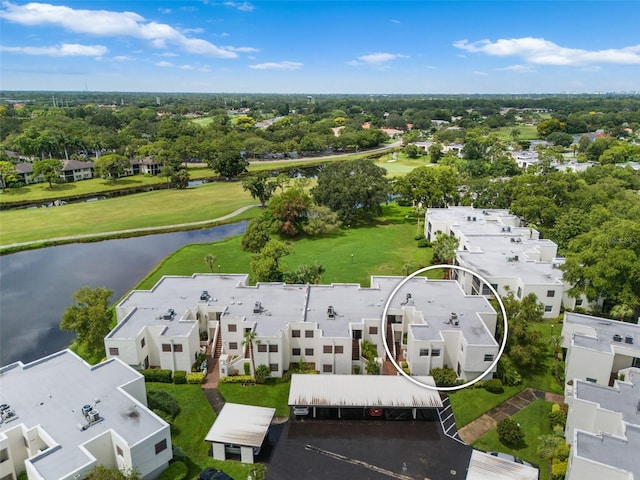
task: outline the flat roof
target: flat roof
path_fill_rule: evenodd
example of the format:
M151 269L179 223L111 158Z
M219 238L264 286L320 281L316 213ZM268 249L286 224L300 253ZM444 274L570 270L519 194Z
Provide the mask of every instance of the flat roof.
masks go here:
M442 408L442 402L439 392L417 385L400 375L329 375L295 374L291 376L291 384L288 402L290 406L350 407L410 408ZM435 386L432 376L414 377L422 383Z
M640 425L635 425L625 424L626 429L624 438L604 433L598 434L577 430L575 433L575 439L574 443L575 455L590 461L606 465L614 469L624 472L629 472L635 478L640 478L640 443Z
M473 449L469 466L467 473L466 480L511 480L515 479L522 480L538 480L538 469L527 465L522 464L506 459L498 457Z
M597 404L603 409L613 412L618 412L622 414L623 421L640 426L640 368L631 368L626 370L627 374L625 381L616 381L614 387L610 387L576 379L573 392L574 397L581 400L592 402Z
M636 352L636 356L640 356L640 325L599 317L589 315L566 312L564 317L563 334L565 334L565 329L575 326L581 329L579 332L574 332L572 336L571 341L574 345L604 352L612 352L612 347L623 348L628 349L632 352ZM626 339L630 338L631 343Z
M92 367L68 349L27 364L17 362L0 369L0 403L8 403L17 416L0 423L0 432L5 432L22 424L28 429L40 426L60 448L52 446L51 453L32 460L33 464L44 478L61 478L91 462L91 458L78 447L102 435L115 431L131 448L151 435L165 428L169 429L168 424L152 413L142 404L125 392L126 385L143 377L115 357ZM90 405L96 409L103 420L82 431L77 426L88 424L82 413L83 405Z
M209 442L229 444L253 447L261 447L275 413L276 409L231 403L226 403L219 414L206 436L205 441Z

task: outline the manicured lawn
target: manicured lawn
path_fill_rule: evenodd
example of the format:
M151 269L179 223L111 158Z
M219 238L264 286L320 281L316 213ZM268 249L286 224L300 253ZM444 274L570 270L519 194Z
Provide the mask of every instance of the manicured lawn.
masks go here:
M388 154L381 157L375 161L375 164L387 170L387 176L392 178L398 176L403 176L410 172L416 168L424 166L435 166L436 164L430 163L430 156L424 155L415 159L408 158L408 156L401 152L396 152L396 158L393 158L393 154Z
M544 356L543 362L544 366L541 371L527 376L525 380L528 386L534 388L553 393L563 394L564 390L562 384L556 381L554 367L553 353L550 349ZM543 339L548 339L551 335L560 336L562 329L562 323L555 319L545 319L544 323L530 325L531 329L538 331L541 333ZM564 362L560 361L558 367L561 380L564 378Z
M433 251L429 248L417 248L417 243L414 239L417 229L417 222L410 207L400 207L394 204L384 206L385 217L370 225L344 229L332 236L319 239L303 238L296 240L285 240L291 242L292 253L283 259L288 268L294 269L301 265L317 262L324 266L326 270L321 283L359 283L363 286L370 286L370 275L404 275L403 265L410 265L409 273L431 264ZM170 255L135 288L149 289L164 275L188 275L210 271L204 259L208 253L216 254L216 265L220 265L220 271L224 273L248 273L252 254L242 251L240 245L241 237L237 236L220 242L186 246ZM432 271L429 278L441 278L441 271Z
M504 392L500 394L491 393L481 388L467 388L449 394L449 396L452 407L457 428L459 429L481 416L488 411L497 406L518 393L527 386L522 384L514 387L504 387Z
M511 132L515 127L520 131L520 135L518 137L519 140L536 140L540 138L538 134L536 126L519 125L515 126L502 127L496 131L507 140L512 141Z
M290 382L280 382L273 379L262 385L249 385L245 386L237 383L219 383L218 389L227 402L266 407L276 408L275 416L284 417L289 417L288 397L290 388Z
M541 400L537 400L516 414L512 418L520 424L525 433L525 446L518 449L513 449L504 445L499 441L496 429L493 429L478 439L472 446L477 449L485 451L498 451L509 453L526 461L534 465L540 465L540 480L548 480L548 469L546 461L537 456L537 438L542 435L551 434L552 430L548 418L548 413L551 411L552 403Z
M240 182L216 182L180 190L167 190L142 193L92 202L65 205L56 207L5 211L0 212L0 222L2 226L0 244L8 244L71 235L96 233L142 227L159 226L199 221L217 218L232 212L238 208L256 203L247 192L243 191Z
M200 385L180 385L157 383L146 383L147 390L161 390L170 393L177 401L181 408L181 412L176 417L171 428L173 444L182 449L189 458L188 464L189 470L188 479L195 479L202 469L212 466L223 470L236 480L245 480L254 467L237 461L217 461L208 455L210 447L204 440L216 417L214 411L204 395Z

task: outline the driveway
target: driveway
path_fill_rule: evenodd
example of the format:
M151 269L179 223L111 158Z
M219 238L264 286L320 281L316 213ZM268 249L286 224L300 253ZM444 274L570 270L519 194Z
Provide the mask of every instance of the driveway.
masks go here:
M267 463L267 480L304 480L325 479L382 480L394 479L401 480L426 480L465 479L472 449L444 435L439 421L329 420L295 420L272 426L269 436L271 447L264 452L264 458L258 459Z

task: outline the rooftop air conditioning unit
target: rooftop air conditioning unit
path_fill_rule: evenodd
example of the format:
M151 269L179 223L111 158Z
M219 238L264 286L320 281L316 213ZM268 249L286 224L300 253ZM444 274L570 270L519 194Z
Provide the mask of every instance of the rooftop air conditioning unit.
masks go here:
M256 301L253 309L253 313L261 313L263 310L261 303L262 302Z
M613 336L613 341L616 342L620 342L622 341L622 337L620 335L616 334L614 335Z
M469 216L467 216L467 220L468 222L471 221L471 217Z
M203 290L200 297L200 300L204 301L208 301L210 298L210 296L207 290Z
M99 412L96 410L91 410L88 415L88 418L89 422L93 423L98 421L100 418Z
M327 316L330 318L335 318L336 314L336 312L333 306L329 305L327 311Z
M515 243L516 239L512 237L511 237L510 241L512 242L510 243Z
M629 344L633 344L633 337L629 335L628 334L625 338L625 343Z

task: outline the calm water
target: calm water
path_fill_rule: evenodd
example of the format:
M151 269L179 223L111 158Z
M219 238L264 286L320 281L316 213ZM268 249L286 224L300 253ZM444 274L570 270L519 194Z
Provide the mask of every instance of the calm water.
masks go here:
M126 239L67 245L22 252L0 257L0 365L5 365L19 360L28 362L57 351L69 345L75 336L71 333L59 331L59 325L63 312L73 301L70 295L83 286L104 286L115 291L112 299L116 300L133 287L156 265L170 253L187 244L212 242L243 233L247 222L241 222L202 230L153 235ZM206 272L207 268L203 260L202 271Z

